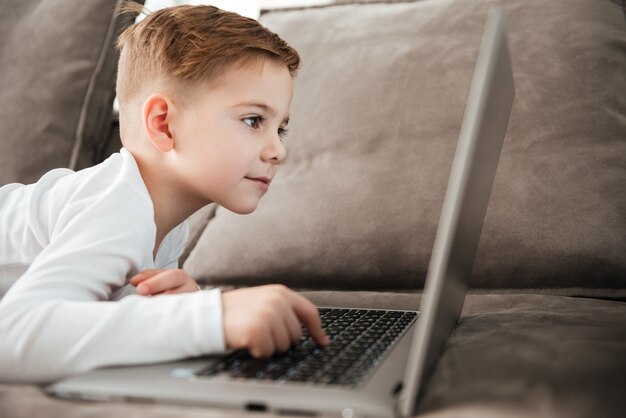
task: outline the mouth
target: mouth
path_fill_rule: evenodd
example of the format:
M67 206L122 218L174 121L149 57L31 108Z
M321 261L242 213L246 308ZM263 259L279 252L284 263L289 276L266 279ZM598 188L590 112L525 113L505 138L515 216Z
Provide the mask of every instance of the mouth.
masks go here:
M255 178L246 176L245 178L254 182L258 185L265 191L267 191L271 182L272 179L267 177L257 177Z
M247 179L255 181L258 181L269 185L270 181L271 183L271 178L265 177L259 177L255 178L249 177L244 177Z

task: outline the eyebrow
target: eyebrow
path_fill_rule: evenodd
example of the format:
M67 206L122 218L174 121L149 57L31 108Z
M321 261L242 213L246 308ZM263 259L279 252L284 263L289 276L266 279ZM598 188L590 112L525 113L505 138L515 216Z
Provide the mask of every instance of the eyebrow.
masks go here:
M260 102L245 102L232 106L235 107L257 107L262 109L268 113L274 116L277 114L276 110L272 107L264 103ZM282 122L286 124L290 123L289 122L289 115L287 115L285 119Z

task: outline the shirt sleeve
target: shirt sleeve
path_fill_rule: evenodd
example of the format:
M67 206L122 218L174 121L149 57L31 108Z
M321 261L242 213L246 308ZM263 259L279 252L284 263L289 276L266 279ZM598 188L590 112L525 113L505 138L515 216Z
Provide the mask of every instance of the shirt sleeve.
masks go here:
M221 319L222 311L220 290L150 297L134 295L112 302L108 300L112 290L123 285L129 273L138 270L146 252L147 235L155 232L125 210L120 218L118 205L137 208L139 218L146 215L139 211L146 206L129 188L115 187L90 204L69 205L59 217L51 234L50 241L24 274L9 290L0 303L0 380L15 382L48 382L73 374L104 366L138 364L170 360L224 351L225 347Z

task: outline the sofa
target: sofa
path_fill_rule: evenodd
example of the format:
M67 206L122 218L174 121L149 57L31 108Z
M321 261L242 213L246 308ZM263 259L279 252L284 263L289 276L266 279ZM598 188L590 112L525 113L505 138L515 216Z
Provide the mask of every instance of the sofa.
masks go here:
M340 0L330 5L265 10L259 20L300 51L304 66L296 79L285 163L256 212L242 217L212 204L192 215L190 240L179 263L204 287L228 289L268 283L284 283L322 306L418 309L426 272L487 10L500 4L506 13L516 96L462 316L430 378L416 417L623 417L626 413L626 24L623 0L482 0L360 1ZM116 34L132 21L130 16L114 14L121 1L37 0L6 0L0 22L0 123L6 134L0 142L0 183L32 182L49 169L62 166L80 169L99 162L120 148L113 102L116 53L112 46ZM155 417L268 416L272 414L222 410L198 406L115 402L80 402L50 398L39 385L0 384L0 417ZM0 273L0 297L21 274L7 266Z

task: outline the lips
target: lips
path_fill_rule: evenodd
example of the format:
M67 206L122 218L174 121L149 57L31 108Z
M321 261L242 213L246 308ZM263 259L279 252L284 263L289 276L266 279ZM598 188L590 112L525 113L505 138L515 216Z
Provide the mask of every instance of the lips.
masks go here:
M257 178L249 177L244 177L247 179L251 181L260 187L263 191L267 191L271 182L272 179L267 177L255 177Z
M248 179L262 182L266 184L269 184L271 181L271 179L266 177L255 177L257 178L249 177L245 177Z

